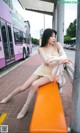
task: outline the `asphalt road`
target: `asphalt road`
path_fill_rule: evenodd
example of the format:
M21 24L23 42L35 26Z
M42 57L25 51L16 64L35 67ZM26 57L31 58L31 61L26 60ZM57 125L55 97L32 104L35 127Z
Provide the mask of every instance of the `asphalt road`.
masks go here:
M65 49L65 51L68 57L74 62L75 62L75 51L73 50L69 50Z

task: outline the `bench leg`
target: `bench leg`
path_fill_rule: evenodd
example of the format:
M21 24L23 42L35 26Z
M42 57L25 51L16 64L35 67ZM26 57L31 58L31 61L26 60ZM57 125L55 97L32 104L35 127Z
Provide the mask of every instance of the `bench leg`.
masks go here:
M17 117L17 119L20 119L24 117L28 110L29 106L30 103L34 95L35 91L31 89L28 95L27 101L26 102L20 112Z

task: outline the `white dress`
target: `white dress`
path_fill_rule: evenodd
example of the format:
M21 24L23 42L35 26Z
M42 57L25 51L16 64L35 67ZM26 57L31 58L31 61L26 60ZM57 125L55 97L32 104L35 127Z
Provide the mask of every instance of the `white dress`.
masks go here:
M53 66L48 66L44 64L46 63L42 63L37 69L36 71L35 69L35 72L33 74L46 77L50 79L51 82L56 80L58 83L64 84L65 83L65 79L63 71L64 71L63 66L63 64L59 65L61 64L59 64L55 61ZM52 60L54 56L53 55L45 54L46 58L51 60L51 58ZM54 55L58 57L61 55L58 53L57 53Z

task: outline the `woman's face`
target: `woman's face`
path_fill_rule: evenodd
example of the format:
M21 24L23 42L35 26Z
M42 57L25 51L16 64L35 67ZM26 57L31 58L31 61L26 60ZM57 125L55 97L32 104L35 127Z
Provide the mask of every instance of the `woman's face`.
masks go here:
M49 37L48 43L50 44L54 44L55 40L56 42L56 36L54 32L50 38Z

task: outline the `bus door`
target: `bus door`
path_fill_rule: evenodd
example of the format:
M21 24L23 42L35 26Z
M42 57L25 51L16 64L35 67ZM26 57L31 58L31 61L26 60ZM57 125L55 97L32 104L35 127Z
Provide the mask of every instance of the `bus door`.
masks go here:
M4 50L5 58L6 63L8 64L14 60L14 55L13 44L12 40L11 27L5 23L5 22L1 20L1 28L2 38Z
M7 25L8 33L8 41L10 53L10 60L14 60L14 54L13 41L12 36L11 27L8 23Z

